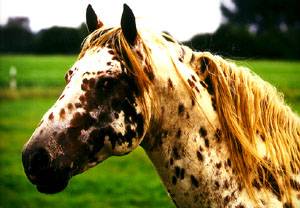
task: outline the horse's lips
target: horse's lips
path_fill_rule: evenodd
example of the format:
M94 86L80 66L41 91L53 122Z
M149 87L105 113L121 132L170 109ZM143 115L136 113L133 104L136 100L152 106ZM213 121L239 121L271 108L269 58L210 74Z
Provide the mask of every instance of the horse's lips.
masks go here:
M60 181L59 183L43 185L37 184L36 185L37 190L41 193L50 194L54 194L62 191L66 188L68 184L68 180L64 181Z

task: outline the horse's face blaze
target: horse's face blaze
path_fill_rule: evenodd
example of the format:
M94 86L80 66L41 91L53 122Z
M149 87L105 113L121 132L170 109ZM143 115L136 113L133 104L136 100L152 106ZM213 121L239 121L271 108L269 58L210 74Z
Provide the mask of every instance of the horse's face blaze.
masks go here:
M126 154L135 148L139 145L144 134L144 117L142 113L139 98L140 94L135 82L131 75L127 74L127 69L115 58L111 49L103 47L99 50L87 51L85 56L76 62L66 75L67 86L60 97L55 104L44 116L42 122L36 130L27 144L25 145L23 153L23 162L25 171L31 182L37 185L39 191L47 193L54 193L60 191L65 188L70 177L83 171L97 164L112 155L121 155Z

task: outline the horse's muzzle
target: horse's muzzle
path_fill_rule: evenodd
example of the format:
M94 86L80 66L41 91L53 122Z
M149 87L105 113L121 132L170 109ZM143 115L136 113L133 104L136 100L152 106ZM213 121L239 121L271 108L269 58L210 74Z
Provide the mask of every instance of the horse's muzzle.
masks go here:
M69 179L69 170L56 167L50 157L50 155L47 150L41 147L35 148L29 147L31 148L25 148L22 153L22 159L24 170L27 176L31 183L35 184L39 192L44 193L50 194L59 192L63 190L67 186Z

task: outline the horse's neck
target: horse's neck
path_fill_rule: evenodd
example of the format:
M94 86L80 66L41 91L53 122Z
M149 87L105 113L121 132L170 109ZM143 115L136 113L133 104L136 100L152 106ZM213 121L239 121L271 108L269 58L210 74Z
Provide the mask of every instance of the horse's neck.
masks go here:
M222 133L220 129L219 119L213 105L214 99L205 87L206 86L192 70L191 70L181 77L177 77L177 73L165 71L157 74L154 85L155 97L159 99L157 108L159 112L152 120L150 124L150 128L143 141L142 145L158 172L171 197L179 207L211 207L254 207L253 202L248 195L244 185L238 180L231 161L226 139L222 137ZM276 206L278 207L282 205L273 195L266 195L267 198L263 197L259 197L261 206ZM186 80L188 84L195 92L196 97L194 101L191 95L183 81Z
M212 105L211 97L206 90L197 79L192 81L199 90L200 93L196 93L196 100L193 100L183 82L173 73L168 77L164 76L155 90L158 94L154 95L159 98L159 116L153 120L151 129L146 136L143 146L156 168L171 196L180 207L186 207L191 201L196 208L201 204L211 205L209 203L215 202L215 205L229 202L229 197L234 199L236 191L241 187L234 181L236 180L232 171L228 152L225 144L221 137L217 115ZM196 102L201 103L202 108L201 110Z

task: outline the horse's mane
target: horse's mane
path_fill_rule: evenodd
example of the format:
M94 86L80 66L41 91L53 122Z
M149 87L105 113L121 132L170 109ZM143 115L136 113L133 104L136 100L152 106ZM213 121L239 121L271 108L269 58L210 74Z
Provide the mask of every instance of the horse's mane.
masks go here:
M207 67L208 73L213 89L216 102L216 107L222 130L223 135L227 142L233 163L238 174L239 179L243 181L250 196L254 197L253 185L270 187L278 190L273 190L278 196L284 196L287 201L291 201L291 176L300 170L300 118L284 103L283 96L275 88L248 69L244 67L239 67L232 63L223 59L218 56L214 56L209 53L203 53L203 58L208 59ZM257 141L259 137L266 147L266 157L262 157L259 149L257 145ZM277 183L277 187L273 185Z
M243 67L239 67L232 63L210 53L197 53L197 60L199 65L199 59L205 58L207 62L207 75L211 82L216 103L216 108L220 123L223 136L227 143L233 162L234 167L239 179L243 182L250 197L256 200L254 193L254 182L258 186L266 186L274 189L274 184L269 183L277 183L277 190L273 190L279 195L284 196L287 201L291 201L290 197L291 185L290 180L293 174L297 173L300 169L300 118L283 102L283 96L271 85L263 80L248 69ZM79 57L80 58L90 49L109 44L114 49L118 51L120 61L124 60L124 65L128 67L135 78L137 84L142 93L149 92L151 83L148 73L145 69L139 61L139 55L128 44L124 37L120 28L115 29L97 30L90 35L85 41ZM147 62L151 67L151 52L140 33L138 38L143 48ZM259 137L266 147L266 157L262 157L260 151L257 147L257 141ZM176 65L178 58L170 55L177 72L180 67ZM168 51L167 44L163 44L162 37L157 37L157 42L163 45ZM145 112L147 116L150 116L149 112ZM143 100L145 106L147 101ZM142 110L148 111L146 107ZM171 38L167 34L166 38ZM189 93L193 94L192 89Z

